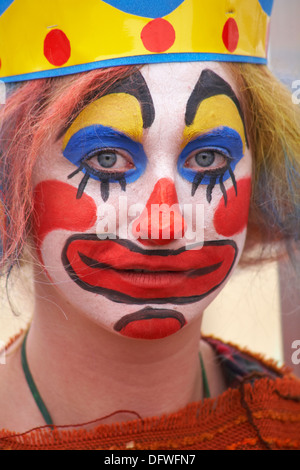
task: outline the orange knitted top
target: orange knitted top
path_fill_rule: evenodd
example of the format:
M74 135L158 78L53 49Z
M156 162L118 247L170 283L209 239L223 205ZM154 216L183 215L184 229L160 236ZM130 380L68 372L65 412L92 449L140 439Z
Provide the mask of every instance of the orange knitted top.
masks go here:
M215 339L205 339L214 347L222 366L229 385L228 390L218 397L191 404L175 413L166 416L141 419L115 424L101 424L101 420L89 429L83 426L60 426L52 428L45 426L20 434L7 430L0 431L0 450L120 450L124 449L131 450L261 450L265 449L280 450L300 450L300 380L284 368L279 369L271 362L267 362L256 356L230 345L226 345Z

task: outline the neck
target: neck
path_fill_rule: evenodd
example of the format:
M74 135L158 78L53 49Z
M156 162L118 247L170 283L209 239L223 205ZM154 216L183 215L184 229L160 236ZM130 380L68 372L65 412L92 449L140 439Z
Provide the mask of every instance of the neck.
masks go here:
M134 418L133 413L142 417L157 416L175 411L194 401L202 399L202 385L198 353L199 349L200 321L187 326L175 334L161 340L136 340L112 333L73 309L55 296L55 303L50 302L49 287L37 283L36 308L27 341L27 355L29 366L37 386L49 410L55 424L75 424L95 420L112 414L120 410L127 410L131 413L117 413L104 422L125 420Z

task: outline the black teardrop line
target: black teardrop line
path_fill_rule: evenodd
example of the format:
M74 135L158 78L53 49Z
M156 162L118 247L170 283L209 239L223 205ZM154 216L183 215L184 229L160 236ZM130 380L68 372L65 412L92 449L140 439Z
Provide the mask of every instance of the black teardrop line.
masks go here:
M233 182L233 185L235 189L236 197L238 194L237 185L235 177L233 172L230 166L228 168L232 182Z
M107 180L105 181L101 181L100 186L101 197L105 203L108 199L109 197L109 181Z
M226 189L224 185L223 178L224 175L221 175L219 182L221 190L223 195L225 207L227 207L227 194Z
M217 178L217 176L212 176L209 185L207 187L206 194L207 200L210 204L212 197L212 192L215 186Z
M76 194L76 199L80 199L81 198L86 186L88 181L90 177L91 176L87 173L85 173L84 176L81 181L78 187L77 196Z
M191 195L194 196L196 191L197 190L199 185L200 185L202 180L204 176L204 173L197 173L194 178L192 185L192 190Z
M124 176L118 180L119 183L122 190L122 191L126 191L126 180Z
M69 175L68 174L68 179L70 179L80 172L81 170L82 172L83 167L81 164L76 170Z

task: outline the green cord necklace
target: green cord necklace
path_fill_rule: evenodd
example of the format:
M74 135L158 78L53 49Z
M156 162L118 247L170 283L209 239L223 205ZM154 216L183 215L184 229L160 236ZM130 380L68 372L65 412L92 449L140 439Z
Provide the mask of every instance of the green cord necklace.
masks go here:
M26 354L26 348L27 332L25 336L22 344L21 353L21 359L23 371L28 385L35 402L43 417L46 424L50 426L54 426L54 424L50 414L38 390L31 373L29 367ZM210 393L209 386L202 356L199 351L199 356L202 376L203 390L203 394L204 398L210 398Z
M21 356L22 367L24 372L27 383L38 408L40 411L47 425L53 426L53 421L49 412L39 392L31 374L28 364L26 353L26 344L27 336L28 332L27 332L22 343Z

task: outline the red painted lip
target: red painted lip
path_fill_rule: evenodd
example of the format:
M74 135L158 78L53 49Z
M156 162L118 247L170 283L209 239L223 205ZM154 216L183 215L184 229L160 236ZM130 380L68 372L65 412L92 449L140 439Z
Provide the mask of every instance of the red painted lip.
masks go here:
M100 240L94 233L84 235L73 235L67 241L62 254L62 261L67 272L76 283L86 290L101 294L113 301L127 303L143 303L147 302L160 303L165 303L169 302L177 304L196 302L214 290L227 278L236 258L237 250L235 242L231 240L218 240L210 242L204 242L202 246L187 250L183 248L176 250L146 250L139 247L129 240Z
M125 336L138 339L161 339L177 332L187 323L182 313L169 309L165 309L146 307L143 309L122 317L114 326L114 330Z

